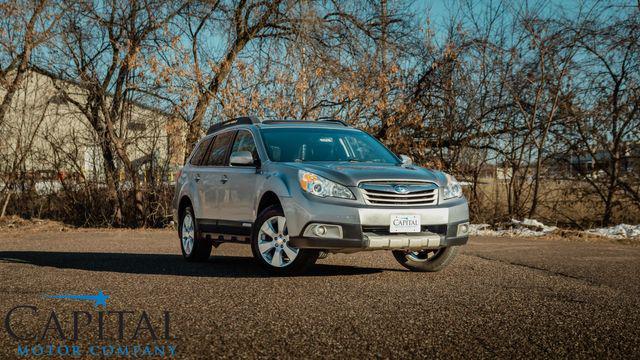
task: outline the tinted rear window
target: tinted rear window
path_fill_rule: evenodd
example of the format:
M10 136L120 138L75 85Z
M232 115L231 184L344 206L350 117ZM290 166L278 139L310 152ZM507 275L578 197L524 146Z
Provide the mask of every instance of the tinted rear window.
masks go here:
M212 138L208 138L200 142L192 157L191 156L190 164L198 166L199 165L201 165L206 153L208 147L212 140Z
M229 131L222 134L216 136L210 151L206 165L211 166L220 166L225 165L227 151L235 133L234 131Z

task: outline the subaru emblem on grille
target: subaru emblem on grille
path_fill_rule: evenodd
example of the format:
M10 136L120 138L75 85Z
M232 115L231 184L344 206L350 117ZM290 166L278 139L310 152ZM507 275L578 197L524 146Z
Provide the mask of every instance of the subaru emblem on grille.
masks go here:
M393 188L396 193L401 194L405 194L409 193L409 191L408 187L400 185L397 185Z

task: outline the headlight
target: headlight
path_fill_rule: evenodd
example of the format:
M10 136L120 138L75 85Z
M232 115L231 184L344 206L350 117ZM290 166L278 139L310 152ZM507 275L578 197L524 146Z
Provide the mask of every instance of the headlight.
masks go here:
M311 194L321 197L332 197L348 199L355 199L355 197L351 191L346 187L309 172L299 170L298 174L299 176L299 183L302 189L303 190Z
M463 193L462 192L462 188L459 182L451 175L445 174L447 181L447 183L443 190L443 194L445 201L446 199L457 198L462 197Z

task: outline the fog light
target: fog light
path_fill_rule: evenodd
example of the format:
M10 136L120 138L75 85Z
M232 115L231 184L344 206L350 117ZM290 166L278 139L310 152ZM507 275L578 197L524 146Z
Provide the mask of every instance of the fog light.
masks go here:
M457 234L458 237L468 235L469 231L469 223L462 223L458 225Z
M343 238L343 233L342 226L333 224L328 224L314 223L308 225L305 230L303 236L308 237L333 238L339 239Z
M314 228L314 233L318 236L322 237L323 236L327 233L327 230L325 226L323 225L319 225Z

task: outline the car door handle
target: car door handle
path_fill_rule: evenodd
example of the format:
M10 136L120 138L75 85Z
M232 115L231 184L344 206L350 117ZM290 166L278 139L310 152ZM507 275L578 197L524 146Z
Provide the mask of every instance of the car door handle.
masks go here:
M201 174L196 174L194 178L195 181L198 182L199 182L201 178L200 175Z
M223 175L221 179L220 178L221 183L225 184L228 180L228 179L227 175Z

